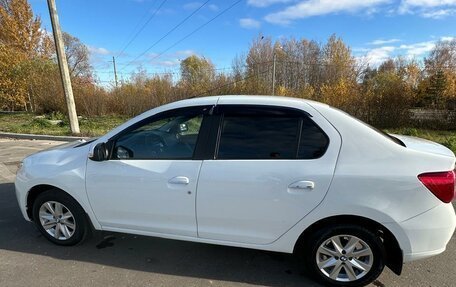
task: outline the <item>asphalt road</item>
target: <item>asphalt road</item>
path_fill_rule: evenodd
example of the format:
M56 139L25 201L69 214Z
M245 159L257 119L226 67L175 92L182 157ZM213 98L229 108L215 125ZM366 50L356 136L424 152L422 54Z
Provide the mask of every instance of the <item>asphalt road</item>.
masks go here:
M89 241L74 247L60 247L52 244L43 238L33 224L27 222L22 218L15 198L13 181L17 163L26 155L59 143L46 141L10 140L0 139L0 287L23 286L186 286L319 286L308 278L290 255L245 249L177 241L115 233L96 233ZM428 259L405 264L402 276L398 277L386 268L383 274L370 286L456 286L456 240L454 236L444 254Z

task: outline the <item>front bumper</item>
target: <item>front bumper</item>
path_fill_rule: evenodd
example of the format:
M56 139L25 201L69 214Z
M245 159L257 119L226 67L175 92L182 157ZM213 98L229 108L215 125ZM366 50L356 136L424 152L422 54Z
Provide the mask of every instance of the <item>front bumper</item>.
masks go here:
M16 176L15 185L15 192L16 196L21 212L23 216L27 221L31 221L27 213L27 200L28 188L23 179L24 179L25 173L23 167L21 167L17 172Z

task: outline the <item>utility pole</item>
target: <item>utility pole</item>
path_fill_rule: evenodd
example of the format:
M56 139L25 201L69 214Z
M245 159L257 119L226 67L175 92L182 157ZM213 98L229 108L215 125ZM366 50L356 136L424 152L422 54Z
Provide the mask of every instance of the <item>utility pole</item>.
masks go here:
M280 46L274 46L273 51L273 71L272 88L272 95L275 95L275 91L276 73L276 66L277 50L282 50L282 46L278 45Z
M115 58L113 55L112 59L114 72L115 82L116 89L118 86L118 79L117 75L116 66Z
M275 86L276 70L276 53L274 48L273 57L273 71L272 88L272 94L274 97L275 93Z
M51 21L58 62L61 75L64 92L68 110L68 113L71 131L74 134L79 134L80 132L79 126L73 94L72 86L66 57L64 48L64 44L61 31L60 26L55 0L47 0Z

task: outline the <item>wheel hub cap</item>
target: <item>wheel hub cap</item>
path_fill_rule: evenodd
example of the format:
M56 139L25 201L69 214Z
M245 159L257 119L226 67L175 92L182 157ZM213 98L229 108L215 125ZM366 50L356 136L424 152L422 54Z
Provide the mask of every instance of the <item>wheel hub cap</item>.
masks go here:
M47 233L56 239L61 240L67 240L72 237L76 229L76 223L73 215L69 209L64 205L58 202L53 201L49 201L42 204L39 210L39 219L42 226Z
M326 276L336 281L343 282L349 282L357 280L363 277L371 270L374 258L371 248L362 240L356 236L348 235L338 235L330 238L322 243L319 247L316 254L316 263L321 272Z

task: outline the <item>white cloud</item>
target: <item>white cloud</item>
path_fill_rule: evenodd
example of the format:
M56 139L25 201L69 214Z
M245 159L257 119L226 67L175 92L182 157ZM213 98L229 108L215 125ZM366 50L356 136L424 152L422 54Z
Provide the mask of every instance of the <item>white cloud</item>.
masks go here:
M274 4L281 3L285 3L293 1L291 0L248 0L247 3L248 5L256 7L267 7Z
M196 9L202 5L202 3L200 2L190 2L183 5L184 10L185 9L188 10L192 10Z
M451 9L456 7L456 0L402 0L402 1L397 11L401 14L407 14L405 13L413 14L417 14L425 18L441 19L456 13L456 9Z
M214 11L218 11L219 9L219 7L218 6L214 4L209 4L211 5L208 5L209 10Z
M455 37L449 36L444 36L439 39L442 41L451 41L455 39L456 39Z
M195 51L191 50L181 50L179 51L174 52L176 53L171 54L171 56L180 57L188 57L194 55L198 55Z
M387 40L382 39L378 39L368 43L370 45L382 45L394 43L402 41L399 39L385 39Z
M434 40L426 41L408 44L403 44L395 46L391 45L387 46L377 47L371 49L363 47L353 49L354 52L359 54L364 53L364 55L356 57L358 61L364 63L368 63L372 66L377 66L389 58L392 58L399 55L409 59L420 58L425 57L435 46L437 41L441 40L444 41L448 41L456 38L449 36L444 36Z
M421 16L425 18L440 19L444 18L453 14L455 14L456 10L454 9L437 9L439 10L435 10L427 12L423 12L422 11Z
M428 41L424 42L421 42L408 45L401 45L397 48L404 51L406 56L406 57L411 58L422 56L431 51L435 46L435 41Z
M402 0L401 6L406 7L430 7L449 6L456 5L456 0Z
M362 62L366 62L373 66L377 66L389 58L392 57L392 53L396 50L396 47L392 46L385 46L381 47L375 48L367 52L365 56L358 57L358 61Z
M188 49L190 50L183 50L175 51L175 52L163 55L159 58L157 58L158 54L153 52L147 54L148 62L150 64L154 66L155 67L157 66L167 68L179 66L181 61L192 55L198 55L195 51Z
M96 47L88 45L87 47L90 53L96 55L107 55L111 54L111 51L107 50L106 48L100 47Z
M315 16L337 13L346 12L354 13L363 10L370 13L378 5L391 2L388 0L365 0L361 1L357 0L340 0L336 1L332 0L308 0L302 1L294 5L289 6L283 10L266 15L265 20L272 23L288 25L291 21Z
M173 60L166 60L153 62L154 65L164 67L174 67L179 65L180 64L179 60L175 59Z
M239 20L239 22L240 26L247 29L256 29L260 28L261 24L260 22L254 19L250 18L243 18Z
M201 2L196 1L194 2L189 2L183 5L182 8L186 10L195 10L201 7L204 4ZM219 7L215 4L210 4L206 6L207 8L208 9L212 11L218 11L219 9Z

